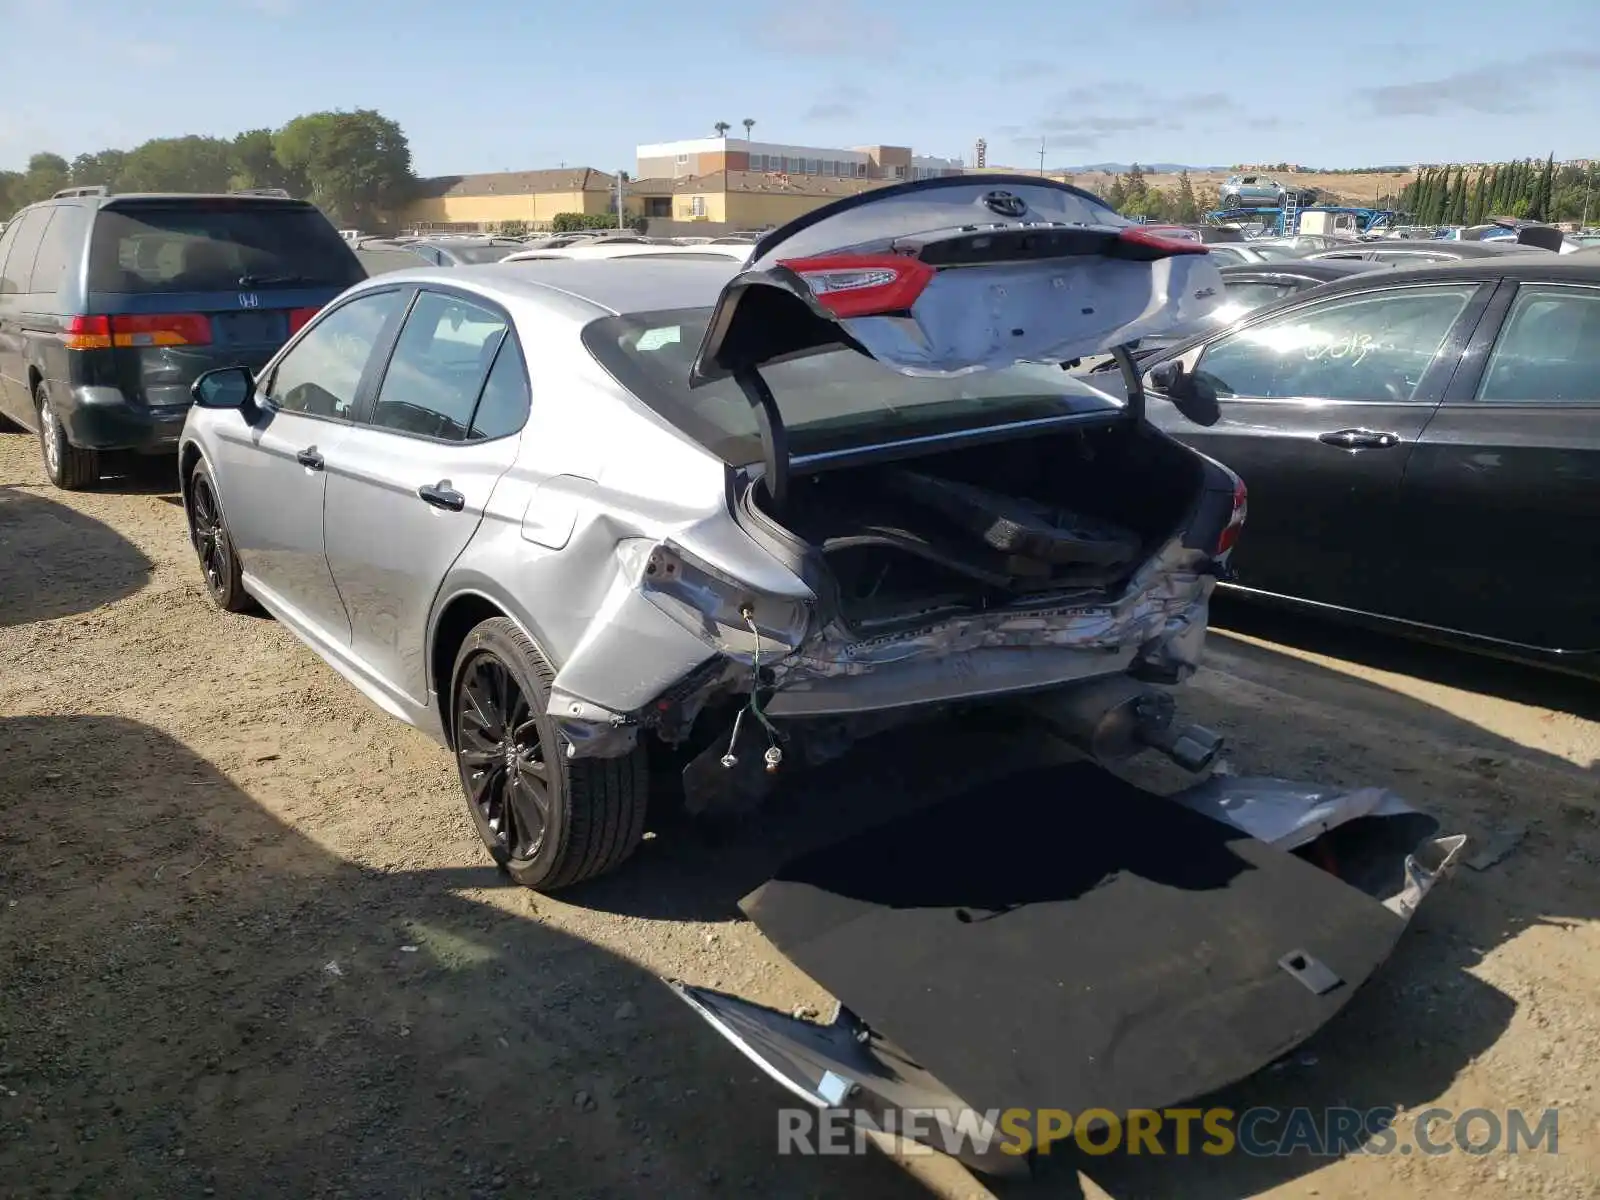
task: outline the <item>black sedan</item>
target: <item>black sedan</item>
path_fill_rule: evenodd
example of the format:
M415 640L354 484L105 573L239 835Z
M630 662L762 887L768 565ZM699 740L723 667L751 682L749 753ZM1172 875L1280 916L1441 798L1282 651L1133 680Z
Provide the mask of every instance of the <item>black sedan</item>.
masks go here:
M1537 252L1362 274L1261 309L1225 330L1203 333L1143 361L1151 419L1170 434L1235 469L1249 486L1249 520L1233 559L1238 589L1516 658L1600 675L1600 261ZM1200 425L1177 412L1178 401L1202 421Z
M1311 288L1356 275L1387 268L1389 264L1367 261L1312 261L1294 259L1284 262L1251 262L1222 266L1220 271L1225 287L1226 301L1198 321L1158 336L1140 340L1136 357L1143 359L1165 348L1208 331L1228 326L1259 308L1293 296ZM1097 372L1117 369L1114 360L1107 358L1092 369Z
M1550 251L1518 243L1510 239L1487 241L1465 241L1438 239L1385 239L1380 241L1352 243L1332 249L1311 252L1305 256L1309 261L1364 260L1404 266L1495 258L1506 255L1546 254Z

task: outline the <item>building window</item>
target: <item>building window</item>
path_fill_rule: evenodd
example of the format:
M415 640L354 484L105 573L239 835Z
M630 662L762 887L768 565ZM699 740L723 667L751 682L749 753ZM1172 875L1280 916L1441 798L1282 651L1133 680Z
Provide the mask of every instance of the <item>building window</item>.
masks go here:
M760 172L765 170L765 155L760 153L753 153L749 155L749 168L751 171Z
M704 218L706 215L706 206L705 197L701 195L691 197L690 208L691 215L696 218Z
M904 179L906 176L906 168L903 166L896 166L894 169L894 178L899 179Z
M858 178L866 178L868 174L868 164L864 162L856 163L856 169L855 173Z
M672 209L671 197L645 197L644 216L658 218L670 218Z
M805 173L809 175L815 175L819 173L819 161L814 158L807 158L805 164Z

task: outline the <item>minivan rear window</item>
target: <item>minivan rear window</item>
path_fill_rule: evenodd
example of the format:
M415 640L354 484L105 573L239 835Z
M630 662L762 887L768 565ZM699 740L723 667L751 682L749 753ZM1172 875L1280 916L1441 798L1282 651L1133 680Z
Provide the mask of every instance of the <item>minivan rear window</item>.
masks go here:
M325 217L315 208L278 204L219 203L207 204L131 205L103 208L96 219L92 240L89 291L122 294L252 290L325 286L342 289L367 277L356 258Z

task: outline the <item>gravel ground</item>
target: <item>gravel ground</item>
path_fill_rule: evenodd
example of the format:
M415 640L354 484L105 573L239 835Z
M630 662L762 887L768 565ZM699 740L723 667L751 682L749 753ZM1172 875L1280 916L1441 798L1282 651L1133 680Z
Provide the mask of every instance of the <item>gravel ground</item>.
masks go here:
M0 434L0 1190L5 1196L860 1196L1228 1196L1600 1195L1600 1077L1600 689L1452 655L1231 610L1185 703L1193 716L1229 734L1239 771L1390 785L1458 830L1512 845L1499 864L1462 872L1431 897L1390 964L1296 1060L1229 1090L1219 1104L1561 1108L1560 1154L1248 1158L1054 1157L1030 1186L984 1185L942 1157L781 1158L775 1154L778 1092L665 991L661 975L716 986L785 1008L823 1001L737 914L734 902L796 845L864 812L887 789L929 794L952 785L951 745L967 763L1015 752L1004 736L957 730L893 742L840 766L823 811L780 804L758 824L710 828L666 820L620 873L553 900L505 885L479 848L443 752L377 712L273 621L217 614L204 597L175 498L158 479L123 479L75 496L45 486L32 438Z

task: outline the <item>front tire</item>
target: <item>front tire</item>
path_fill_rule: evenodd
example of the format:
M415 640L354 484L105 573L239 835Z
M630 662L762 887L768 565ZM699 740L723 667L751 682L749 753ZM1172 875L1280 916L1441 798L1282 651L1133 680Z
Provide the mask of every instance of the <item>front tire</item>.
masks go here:
M451 737L463 792L476 829L492 857L519 885L551 892L606 873L624 861L642 840L648 792L646 755L642 746L616 759L568 759L558 729L546 710L555 671L539 648L509 619L498 617L483 621L469 633L456 657L450 691Z
M224 519L214 480L204 459L196 463L191 473L186 498L186 506L191 542L195 549L210 598L222 611L238 614L251 611L255 604L243 586L241 565Z
M38 415L41 450L47 475L52 484L64 490L77 491L93 487L101 478L98 452L73 447L66 436L66 432L49 401L43 380L36 384L34 398Z

